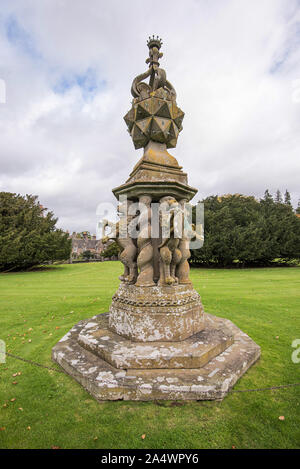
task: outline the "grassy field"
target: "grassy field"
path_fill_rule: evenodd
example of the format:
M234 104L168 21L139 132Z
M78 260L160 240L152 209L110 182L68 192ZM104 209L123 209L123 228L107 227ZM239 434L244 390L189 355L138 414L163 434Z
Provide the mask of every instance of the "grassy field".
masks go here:
M0 364L0 448L49 448L56 446L63 448L160 448L293 448L300 448L300 387L292 387L280 390L229 394L222 402L108 402L98 403L79 385L66 375L34 366L8 357L6 364ZM292 362L292 341L300 338L300 267L233 270L193 269L191 275L195 288L200 293L206 311L230 319L261 346L263 356L241 379L233 389L247 389L300 382L300 365ZM0 338L6 342L7 351L58 369L51 361L51 347L79 320L108 310L111 298L117 288L121 265L117 262L96 263L58 266L34 272L0 274Z

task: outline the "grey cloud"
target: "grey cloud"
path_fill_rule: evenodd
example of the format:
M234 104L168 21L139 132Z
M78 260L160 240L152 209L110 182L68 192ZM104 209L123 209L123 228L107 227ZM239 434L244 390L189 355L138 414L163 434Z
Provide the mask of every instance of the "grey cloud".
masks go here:
M300 78L299 33L296 26L300 18L300 9L297 1L271 0L257 0L247 3L236 0L210 2L193 0L139 1L125 2L121 0L80 2L52 0L8 2L2 2L2 16L0 22L0 78L7 80L8 98L6 105L0 104L0 190L38 194L42 204L55 212L63 229L95 231L97 203L114 201L111 188L124 182L142 152L135 151L122 118L130 106L130 90L132 79L146 69L146 40L149 34L161 34L164 43L161 64L178 93L178 104L186 114L177 148L171 151L189 175L189 183L200 190L195 200L211 194L237 192L261 196L267 187L272 191L290 189L295 205L299 197L299 131L300 103L293 100L293 83ZM8 38L5 31L5 19L13 17L28 35L37 54L31 54ZM93 80L98 84L89 95L82 82L73 77L83 77L93 69ZM56 87L62 80L66 80L67 87Z

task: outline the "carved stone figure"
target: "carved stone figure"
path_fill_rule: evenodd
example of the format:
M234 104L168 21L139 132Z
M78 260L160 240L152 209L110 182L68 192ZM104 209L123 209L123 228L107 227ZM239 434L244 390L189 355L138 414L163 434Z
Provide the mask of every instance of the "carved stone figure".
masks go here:
M185 223L185 204L187 203L187 199L180 200L180 205L183 213L182 234L178 247L181 253L181 258L177 266L176 271L176 275L178 279L179 284L191 284L191 281L189 277L189 269L190 271L188 260L191 254L189 246L190 244L190 239L185 229L186 228Z
M168 92L170 97L175 100L176 98L176 92L174 88L170 82L166 78L166 73L164 69L159 68L159 64L158 60L163 57L163 53L160 52L160 49L163 43L159 37L150 36L147 44L149 48L149 56L146 60L146 63L149 64L149 70L146 72L137 76L133 81L132 85L131 92L134 98L140 98L149 97L150 93L160 88L164 89ZM149 85L142 81L150 76L150 80Z
M169 196L161 198L160 202L162 206L161 220L163 226L166 222L168 227L162 226L163 237L162 242L159 246L160 258L160 276L159 285L170 285L178 283L178 279L175 275L176 266L180 261L182 256L181 252L178 248L180 239L176 238L175 225L176 217L178 209L178 202L173 198ZM167 213L165 209L166 205L169 206L169 217L166 216ZM165 228L169 229L166 238L164 235Z
M118 210L120 219L117 223L113 223L106 220L103 221L103 234L108 225L111 229L111 233L108 235L103 237L102 240L105 244L109 239L114 239L117 243L121 250L119 256L120 261L124 264L124 273L118 278L127 283L135 283L137 276L137 261L136 263L137 248L128 231L128 226L133 217L134 216L128 214L129 207L132 202L127 200L127 203L120 203L118 206Z
M153 266L153 248L151 240L151 197L146 195L139 198L140 205L139 228L139 233L137 243L139 253L138 255L137 262L139 273L136 284L138 286L148 286L155 285L153 279L153 275L154 271Z

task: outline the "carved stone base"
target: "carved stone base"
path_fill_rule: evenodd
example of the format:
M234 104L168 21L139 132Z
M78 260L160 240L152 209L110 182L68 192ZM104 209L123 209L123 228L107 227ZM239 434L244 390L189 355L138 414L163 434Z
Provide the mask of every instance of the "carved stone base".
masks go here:
M204 313L205 329L191 338L184 341L180 345L173 343L134 344L106 329L108 320L107 315L99 315L76 324L54 347L52 353L53 360L60 364L68 374L78 381L88 392L98 400L156 400L160 399L177 400L204 400L223 399L237 381L260 356L260 347L230 321ZM202 351L204 355L201 360Z
M83 347L102 358L116 368L124 369L169 368L199 368L205 365L209 360L218 355L231 345L234 339L232 332L227 326L220 327L221 325L215 324L214 328L208 326L200 332L180 342L161 342L139 343L131 341L115 333L108 329L108 314L100 314L92 321L87 323L81 331L78 337L78 343Z
M115 295L113 297L110 309L109 322L109 328L114 332L131 340L139 342L166 341L180 341L195 334L204 328L203 313L203 308L199 294L193 289L192 285L137 287L135 285L121 284Z

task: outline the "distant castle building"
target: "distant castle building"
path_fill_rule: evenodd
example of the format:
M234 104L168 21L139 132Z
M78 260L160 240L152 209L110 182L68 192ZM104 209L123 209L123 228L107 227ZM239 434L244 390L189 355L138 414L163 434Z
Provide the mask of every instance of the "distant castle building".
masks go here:
M95 257L101 257L101 254L104 249L104 246L101 239L97 240L95 235L90 235L86 232L79 233L73 232L70 237L72 240L72 257L76 258L82 254L86 251L90 251Z

